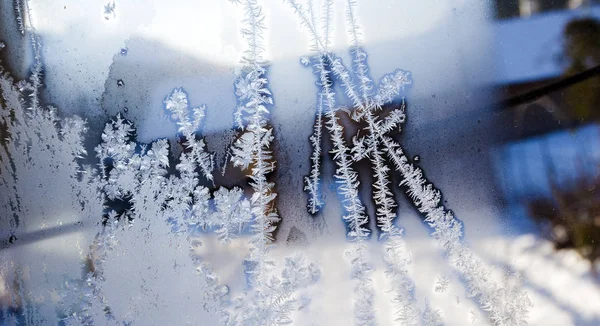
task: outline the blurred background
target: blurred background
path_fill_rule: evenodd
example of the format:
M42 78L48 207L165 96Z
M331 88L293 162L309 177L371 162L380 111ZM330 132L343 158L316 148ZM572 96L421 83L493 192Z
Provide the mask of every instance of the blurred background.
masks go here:
M553 242L557 250L568 248L574 249L592 264L593 272L597 278L597 260L600 256L600 194L597 190L600 174L600 131L597 124L600 116L600 25L597 1L496 1L496 31L500 48L498 60L502 63L497 90L500 102L499 114L508 118L505 137L494 149L494 163L497 173L497 182L503 193L512 219L524 220Z

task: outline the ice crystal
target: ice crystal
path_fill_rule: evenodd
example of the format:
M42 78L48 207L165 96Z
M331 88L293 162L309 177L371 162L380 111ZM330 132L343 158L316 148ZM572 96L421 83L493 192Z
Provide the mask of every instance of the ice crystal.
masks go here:
M86 155L83 143L83 136L87 128L85 122L77 117L61 119L57 116L55 108L42 106L38 98L41 64L35 63L29 80L18 83L19 88L0 66L0 217L1 239L12 239L6 247L19 246L32 239L32 231L60 218L67 223L73 223L73 231L82 232L96 224L94 217L102 210L99 183L95 173L87 167L80 165L79 158ZM25 282L11 294L22 298L21 307L26 315L25 322L32 324L42 323L36 316L38 307L42 311L53 310L49 302L37 303L33 306L28 306L32 291L45 295L51 294L44 289L34 290L30 282ZM45 262L35 255L28 265L28 279L43 280L60 283L57 275L49 275L44 272ZM0 261L12 261L11 250L0 253ZM43 315L47 323L58 323L53 315L47 316Z
M423 311L422 318L422 324L425 326L443 326L444 324L442 316L440 311L437 309L432 308L430 303L428 299L426 299L425 304L425 310Z
M311 48L317 51L315 70L320 73L320 86L323 90L320 94L318 104L319 111L323 101L328 104L334 103L334 94L331 90L330 73L340 82L347 98L354 102L354 110L351 115L354 120L366 122L367 126L353 137L352 160L370 159L374 176L373 196L376 206L377 223L381 230L380 239L400 237L401 232L394 224L396 203L390 188L389 173L393 169L387 166L384 155L392 162L394 170L400 172L402 179L400 186L405 188L409 197L420 212L426 215L425 221L434 229L432 234L446 250L450 259L467 281L471 296L478 298L481 307L489 312L491 321L499 325L516 325L524 322L530 303L524 291L514 288L510 290L499 286L491 281L488 268L461 242L462 226L440 203L441 193L424 179L421 170L413 165L404 154L401 146L389 134L393 131L400 131L401 124L405 122L405 107L404 102L397 108L390 111L383 119L378 112L386 105L390 104L411 81L409 73L399 70L385 75L378 84L374 83L368 74L367 54L361 45L362 34L358 24L355 11L356 1L348 0L346 16L352 61L352 72L327 48L328 40L322 35L328 35L327 28L324 34L316 25L310 0L306 8L294 0L288 0L302 24L308 30L311 37ZM329 117L334 123L333 128L329 128L334 145L334 160L338 166L338 172L349 172L348 153L344 143L334 143L343 128L339 125L335 125L336 117ZM319 166L314 164L310 176L307 180L309 195L309 211L319 207L311 203L318 188ZM342 175L340 179L348 184L342 191L345 196L347 210L354 206L347 204L349 189L356 189L357 183L347 182L358 179L355 174ZM360 225L367 223L367 217L350 220L350 236L360 235ZM317 137L316 128L310 143L315 147ZM402 267L402 262L392 262L388 267L394 269L395 263ZM330 17L329 8L326 4L324 17ZM509 290L514 300L505 300ZM386 246L394 246L393 241Z
M279 218L275 204L274 183L269 180L276 163L272 150L274 136L270 118L273 99L269 86L264 44L265 17L258 0L234 0L245 9L242 33L248 43L234 87L237 105L234 115L238 135L230 150L231 163L248 177L251 193L248 198L241 187L223 188L213 182L214 158L198 133L206 114L205 106L190 107L187 93L181 88L174 89L164 100L166 111L178 128L178 139L183 151L176 156L167 139L158 139L148 144L137 142L134 123L119 113L104 126L101 143L94 148L99 168L83 165L80 160L88 156L83 145L86 122L78 117L59 119L55 108L41 106L39 93L42 79L41 44L32 26L24 26L22 12L31 20L29 1L14 0L20 33L29 32L34 62L30 79L16 83L0 70L0 182L1 229L11 245L20 242L33 217L39 217L44 228L50 217L66 212L84 225L99 225L99 231L85 256L95 268L80 279L66 279L60 293L61 320L51 318L54 307L33 300L33 289L22 280L45 278L43 263L33 262L29 271L13 266L8 268L17 289L9 289L11 300L20 299L25 324L55 323L74 324L126 324L113 315L103 291L105 262L119 244L118 238L140 223L139 228L161 232L185 241L198 233L215 231L219 242L226 244L245 231L252 232L250 252L245 261L248 285L243 295L230 300L229 286L223 285L208 263L199 258L192 258L202 287L202 309L220 315L226 325L275 325L292 323L292 312L311 300L297 300L298 295L320 279L320 269L301 255L288 256L278 271L271 253L273 236ZM350 264L350 274L354 282L354 319L358 325L375 325L375 295L368 246L371 230L367 227L369 220L358 192L359 184L354 164L362 159L370 162L374 181L372 198L376 206L375 217L380 231L377 239L383 241L385 272L393 292L396 322L407 325L442 325L442 314L426 299L423 313L416 308L414 284L408 273L412 257L405 249L402 229L396 226L397 205L389 176L394 170L401 175L400 186L431 227L432 234L464 281L469 297L476 299L495 325L518 325L524 323L530 303L518 280L500 285L491 280L489 268L462 243L462 224L440 203L441 194L403 152L402 145L392 136L400 131L406 119L406 103L395 106L397 98L411 81L409 72L397 70L385 75L378 83L371 79L354 0L346 1L346 18L352 63L348 68L331 50L333 0L324 0L320 19L316 18L311 0L302 6L297 0L287 0L310 35L313 56L300 58L301 64L312 68L317 80L316 116L310 141L312 148L310 173L305 178L309 213L318 214L324 204L320 191L323 141L330 138L337 190L341 198L348 239L352 242L345 254ZM356 133L350 145L340 118L345 113L365 126ZM438 275L433 292L440 293L448 291L450 278ZM104 7L105 20L115 18L115 1L110 1ZM338 95L345 95L353 104L353 110L344 109L338 102ZM3 319L17 323L21 318L4 310ZM148 238L136 237L137 246L146 246ZM339 83L344 94L336 94L333 82ZM8 274L3 264L0 269L2 277ZM56 293L44 292L40 296L51 296ZM323 137L324 128L330 137ZM115 203L124 203L120 210Z
M365 255L365 248L363 242L371 232L366 226L368 219L358 193L358 175L352 166L352 159L350 149L344 138L343 129L337 114L340 108L336 103L332 81L331 60L333 56L329 51L330 22L332 18L332 1L326 1L323 5L323 26L319 29L316 22L312 1L308 2L306 8L294 0L287 0L288 4L292 7L302 23L309 31L311 38L311 48L317 52L314 58L313 70L317 77L319 90L317 97L317 116L313 134L310 139L313 150L311 158L311 175L305 178L305 190L309 191L308 211L313 214L321 208L322 202L319 196L319 189L321 133L321 119L325 116L325 125L330 134L333 147L331 151L336 167L335 176L338 192L343 197L342 202L345 213L342 217L348 225L348 238L355 242L353 251L346 252L352 267L352 276L357 282L355 289L355 319L358 325L370 325L375 323L375 317L373 309L373 302L374 292L370 278L371 268Z
M267 273L272 262L266 257L267 245L273 240L272 233L275 229L274 224L280 220L273 203L276 195L273 189L274 185L267 177L275 168L275 161L272 155L271 145L273 138L272 128L268 125L269 119L269 108L273 103L266 75L266 62L263 56L264 47L262 42L264 30L264 16L261 8L256 0L246 0L244 1L235 1L243 6L245 12L244 27L241 31L248 44L241 61L243 65L241 71L235 82L235 90L238 106L234 115L236 123L241 130L239 137L233 144L231 158L233 165L245 169L250 169L248 173L254 193L251 199L251 209L255 219L252 228L254 235L252 242L253 247L248 259L255 268L248 271L252 278L262 279L258 282L268 282Z
M234 302L235 306L233 311L225 325L280 325L292 323L291 312L298 308L298 302L294 296L295 292L318 281L321 273L319 269L313 264L307 262L303 255L297 255L286 258L284 267L279 277L273 275L259 286L255 286L249 290L244 297L237 298Z
M442 293L447 291L449 287L450 283L450 279L445 276L441 275L437 276L436 281L434 287L434 292L437 293Z
M239 188L235 188L228 190L222 187L214 193L214 201L216 208L216 212L212 213L208 224L219 226L215 231L218 235L220 241L228 244L235 235L241 233L245 225L251 222L253 218L250 203L243 195L243 191Z
M23 35L25 34L25 28L23 12L25 11L22 4L21 0L14 0L14 6L16 22L17 22L17 27L22 36Z
M108 20L116 18L116 4L114 0L112 1L110 1L103 6L103 15L104 19L108 21Z
M185 137L184 149L184 153L181 164L177 169L189 171L193 168L190 164L198 164L204 176L210 181L214 180L212 175L214 156L206 151L206 146L203 140L196 138L196 134L205 116L206 106L195 107L191 109L192 116L190 119L190 110L188 103L187 94L180 88L174 90L165 100L165 106L167 110L171 112L171 117L179 126L178 131Z

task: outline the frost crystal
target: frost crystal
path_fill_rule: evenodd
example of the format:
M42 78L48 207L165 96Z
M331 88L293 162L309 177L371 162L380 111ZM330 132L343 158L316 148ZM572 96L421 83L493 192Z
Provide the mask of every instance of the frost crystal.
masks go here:
M22 8L23 6L21 0L14 0L14 4L15 16L17 24L17 27L22 36L23 35L25 34L25 28L23 12L26 8Z
M235 300L235 306L226 323L228 325L278 325L291 323L291 313L296 307L293 293L317 281L320 271L312 264L308 264L302 256L286 257L286 264L280 277L273 274L275 263L268 257L269 245L273 238L272 233L275 229L275 225L280 219L274 206L275 193L273 189L274 184L266 178L275 168L275 161L272 155L271 146L273 135L272 128L269 124L269 110L273 102L266 75L266 62L262 55L264 50L262 42L264 28L264 17L261 8L256 0L236 0L244 7L245 17L242 32L248 43L248 48L244 53L241 72L234 83L238 106L234 114L235 123L241 131L231 150L231 163L247 171L254 192L250 200L250 208L253 218L250 229L254 234L251 241L250 255L246 259L246 271L250 288L246 291L245 295Z
M244 8L243 34L248 45L242 58L242 66L234 84L237 103L234 118L239 131L230 151L231 162L247 176L252 192L247 198L242 188L217 187L213 178L214 158L198 133L206 114L206 106L190 107L187 93L181 88L174 89L164 100L165 109L177 127L181 152L176 155L165 138L147 144L136 141L134 124L119 113L106 124L95 152L98 168L83 164L81 159L87 157L83 137L87 129L85 121L77 117L59 119L55 108L41 106L39 93L42 79L41 44L32 26L24 26L24 21L32 22L29 1L14 0L14 7L20 32L28 32L33 52L32 74L28 80L15 83L0 67L0 216L0 228L10 247L27 236L27 231L41 227L43 231L59 217L77 222L76 233L98 225L95 239L79 248L81 257L91 266L80 278L57 277L45 272L47 266L43 259L35 259L25 268L17 265L6 251L0 251L0 276L6 284L11 310L23 309L21 315L3 308L3 320L9 323L42 324L126 324L128 320L117 320L104 293L106 259L129 251L133 245L117 252L126 233L136 227L145 231L129 239L146 249L153 232L164 232L173 242L177 239L199 243L198 234L214 231L220 243L227 244L242 233L251 232L250 252L244 263L248 286L242 295L231 300L228 286L219 283L219 278L208 263L197 257L191 258L202 289L200 308L220 316L225 325L276 325L292 323L293 311L310 303L306 291L320 279L321 270L300 254L287 257L278 270L271 252L276 224L280 219L275 204L274 183L269 180L276 163L272 150L274 137L270 119L273 97L269 88L264 42L265 18L258 0L233 0ZM433 236L467 287L467 296L477 301L494 325L522 325L531 304L518 279L498 285L490 276L490 269L461 242L462 224L441 203L441 194L404 153L402 146L394 137L406 121L405 103L392 107L394 101L411 82L410 73L400 70L392 71L376 82L371 79L354 0L347 0L346 18L350 45L351 65L347 66L331 51L333 0L323 0L321 19L316 19L312 1L302 5L297 0L286 0L310 34L313 56L300 58L301 64L312 68L317 80L316 115L310 140L312 148L310 173L304 178L309 213L318 214L324 205L320 190L323 153L323 128L329 133L331 152L336 168L334 176L351 245L345 253L354 285L354 320L359 325L375 325L375 296L369 252L369 220L358 192L359 184L355 163L367 159L372 171L376 222L379 232L375 240L383 241L385 272L392 291L396 322L403 325L442 325L442 315L426 298L424 312L417 309L413 282L409 275L411 256L405 249L402 229L396 226L397 205L389 175L395 171L401 175L400 186L431 227ZM362 125L356 134L349 136L341 121L346 113ZM39 290L25 280L45 280L62 286L57 291ZM448 292L451 277L439 275L434 285L434 293ZM115 0L104 5L104 19L115 19ZM340 107L338 95L345 95L353 104L352 110ZM58 309L43 297L58 297ZM335 94L335 82L345 94Z
M285 265L281 273L280 277L272 276L259 287L255 287L249 290L244 297L239 298L234 301L235 306L234 311L226 322L226 325L278 325L289 324L293 322L290 316L293 310L297 309L299 303L294 297L294 293L303 288L315 283L319 280L321 272L314 264L308 263L303 255L296 255L285 259Z
M216 232L220 241L228 244L235 235L241 233L245 225L252 221L253 217L252 215L250 202L244 198L243 191L239 188L235 188L228 190L225 188L221 188L214 193L214 201L216 208L216 212L212 213L208 224L217 226Z
M422 318L422 322L424 326L443 326L444 324L442 316L440 311L437 309L432 308L430 303L428 299L426 299L425 304L425 310L423 311Z
M377 207L377 224L381 229L380 239L392 239L386 245L386 251L400 250L393 239L401 235L401 230L394 225L396 203L390 188L389 173L393 169L386 164L385 156L392 162L394 170L400 172L402 179L400 186L406 187L409 197L420 212L426 215L425 221L434 229L432 234L446 250L451 261L464 276L472 296L477 297L482 308L490 313L490 320L499 325L517 325L524 322L530 302L523 290L503 288L491 281L488 269L461 243L462 225L439 203L442 194L424 179L420 169L413 166L404 154L400 145L389 135L394 131L400 131L401 124L405 122L405 104L392 110L383 118L379 112L385 105L389 105L411 81L409 73L399 70L385 75L376 86L368 75L367 54L361 46L361 31L358 25L355 11L356 1L348 0L346 15L352 62L352 72L343 64L341 59L328 51L327 28L321 33L315 22L310 0L306 9L295 0L287 0L310 34L313 48L318 54L314 68L319 77L321 91L319 95L317 117L323 109L326 113L333 111L334 95L331 89L332 75L340 82L345 94L354 104L354 110L351 115L354 120L366 122L367 126L353 137L354 147L350 150L353 160L369 159L373 170L373 198ZM342 128L334 115L328 114L328 126L334 146L334 160L338 166L336 177L343 185L339 188L344 197L344 206L351 214L345 217L350 225L349 237L358 238L369 233L361 227L368 221L362 210L354 210L359 202L351 200L356 193L357 175L353 172L348 155L348 150L340 137ZM312 198L317 198L319 168L314 159L311 174L306 180L309 193L309 212L319 209ZM392 270L402 270L406 263L388 257L389 275L398 275ZM319 139L317 127L310 141L313 148L319 145L315 140ZM330 5L325 4L324 17L330 17ZM401 294L408 304L412 298ZM406 292L401 286L395 285L402 293ZM512 296L513 300L507 300L507 296Z
M116 18L116 4L114 0L112 1L110 1L103 6L103 15L104 19L108 21L108 20Z
M195 134L198 130L202 121L205 116L206 107L202 106L191 109L192 116L190 119L190 110L188 106L187 94L181 89L175 89L165 100L166 109L171 112L171 118L176 122L179 127L178 131L185 137L184 150L184 154L182 157L182 161L178 167L181 170L189 171L193 168L192 164L198 164L203 174L208 180L212 181L214 176L212 176L214 156L207 153L205 144L202 139L198 140Z
M244 27L242 33L249 45L242 58L243 69L235 82L235 89L238 105L234 116L239 127L242 131L232 147L231 152L231 160L234 165L248 171L254 193L251 199L251 208L254 218L252 229L255 234L252 241L253 247L248 259L254 267L248 271L252 279L266 277L260 281L267 282L266 273L272 263L266 258L267 246L273 239L271 234L275 229L274 223L280 220L274 205L276 194L273 190L274 184L268 181L267 177L275 168L275 161L272 155L271 144L273 138L272 129L268 124L269 107L273 104L265 69L266 62L262 55L264 48L262 42L264 28L264 17L261 9L256 0L235 1L241 3L245 11Z
M442 275L439 275L436 279L436 281L434 287L434 292L437 293L442 293L447 291L449 287L450 283L450 279Z
M319 90L317 98L317 119L315 123L314 133L310 139L313 148L311 174L305 178L305 190L309 190L309 198L308 211L313 214L317 212L322 205L318 192L320 171L321 121L323 115L326 119L325 124L329 132L333 147L331 152L337 168L334 177L338 186L338 193L343 197L342 202L346 214L341 218L348 223L348 238L355 242L353 251L347 252L347 257L351 263L353 277L357 282L355 289L355 319L358 325L370 325L375 323L373 304L374 292L370 278L372 269L365 255L365 247L363 243L371 233L366 227L368 219L358 193L358 176L352 166L352 159L350 149L347 145L343 133L343 128L339 120L338 113L339 108L336 104L333 88L331 67L333 55L329 51L330 23L332 19L332 1L325 1L323 8L323 25L321 29L317 28L312 2L308 2L307 9L294 0L288 0L289 5L293 8L302 23L310 32L312 47L317 53L314 62L313 69L318 81Z
M308 66L310 63L310 58L308 57L301 57L300 59L300 63L305 66Z
M83 136L87 128L85 122L77 117L61 119L57 116L55 108L41 106L38 95L40 84L41 62L35 61L30 79L16 84L0 66L0 217L0 231L3 239L11 239L0 253L0 277L10 276L9 281L17 284L6 293L15 300L15 308L22 309L22 321L27 324L58 323L56 315L43 313L56 308L51 302L38 300L31 295L50 296L47 288L38 289L30 280L44 280L50 284L59 284L63 281L62 277L45 272L46 266L44 255L31 254L26 267L17 263L9 267L12 275L3 274L4 263L18 261L13 258L12 244L18 246L31 236L31 231L59 219L72 226L73 232L80 233L96 225L98 213L102 211L102 203L99 191L100 186L95 173L89 167L80 165L79 159L87 154L83 145ZM39 58L39 44L36 37L31 37L35 53L34 59ZM84 239L80 236L76 236L77 242ZM17 296L20 304L16 305Z

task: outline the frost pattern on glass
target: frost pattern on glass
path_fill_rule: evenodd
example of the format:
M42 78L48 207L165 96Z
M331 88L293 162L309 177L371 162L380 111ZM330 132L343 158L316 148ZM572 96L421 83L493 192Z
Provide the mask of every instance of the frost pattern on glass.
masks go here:
M75 234L69 238L74 242L63 244L73 250L83 250L81 233L97 222L98 213L102 211L102 202L98 188L100 183L93 169L78 165L78 159L87 154L83 145L83 136L86 130L85 122L77 117L59 119L55 108L41 106L38 95L41 84L40 42L34 34L30 37L35 60L29 80L16 83L0 66L0 135L2 139L0 150L0 229L3 239L9 239L8 243L1 243L3 249L8 248L14 242L26 246L42 234L51 237L57 231L56 224L70 228ZM0 254L2 277L8 286L8 292L12 302L9 306L16 310L20 303L23 316L13 316L17 322L35 325L42 323L58 323L52 302L35 300L34 294L45 293L44 281L56 284L63 283L59 275L44 273L47 267L44 258L47 254L43 250L27 259L28 265L21 263L22 248L12 250L2 250ZM57 266L60 272L68 273L69 266ZM13 314L5 310L2 315Z
M432 308L430 303L429 300L426 300L425 305L425 309L423 313L422 320L422 324L425 326L442 326L444 325L443 318L440 311L437 309Z
M331 152L336 165L335 178L338 185L338 193L343 197L342 202L345 213L341 218L348 223L347 237L356 245L345 253L352 266L351 275L356 279L355 292L355 317L357 325L372 325L375 321L373 303L374 291L370 275L372 270L365 252L366 248L363 242L368 238L370 231L366 226L368 220L364 206L359 196L358 185L359 187L358 175L352 166L352 158L349 147L344 138L343 127L337 114L340 108L336 103L335 94L332 83L333 78L330 66L332 57L329 51L330 22L332 18L332 1L325 1L323 8L322 28L317 27L312 3L310 0L305 8L295 0L287 0L300 20L302 25L310 31L312 49L318 53L312 59L314 72L318 80L319 92L317 98L317 114L315 124L315 132L310 139L313 148L311 174L305 179L306 185L305 190L309 190L309 201L308 208L310 213L315 214L322 204L318 194L320 167L319 162L321 142L321 118L325 116L325 125L330 134L333 148Z
M114 0L106 3L103 7L103 16L106 21L116 18L116 4Z
M276 229L274 224L280 220L274 202L276 195L273 182L268 181L268 175L275 170L275 160L272 154L271 145L273 138L272 128L269 124L269 108L273 103L268 83L266 66L267 62L263 55L264 49L263 41L265 27L262 9L256 0L235 0L234 3L243 7L245 15L241 32L247 43L247 48L242 58L242 68L235 82L235 92L238 105L234 114L234 120L240 132L231 149L231 160L233 165L247 171L251 186L254 192L250 200L250 208L254 218L250 229L254 234L251 239L250 252L245 263L249 288L242 297L234 299L234 309L227 320L226 325L277 325L291 323L290 313L298 307L293 295L296 291L317 281L320 273L316 266L309 262L301 255L285 258L285 266L279 277L274 272L276 264L268 254L271 249L269 245L273 240L272 232Z
M267 245L273 240L272 233L275 229L274 223L280 220L273 202L277 194L273 190L274 184L267 179L267 175L275 170L275 161L272 155L271 144L273 138L272 129L268 124L269 105L273 103L267 80L265 66L266 62L263 56L264 47L262 42L264 26L264 15L256 0L233 1L243 6L245 13L244 26L242 34L249 44L242 59L243 68L235 83L235 91L238 103L235 113L235 122L241 131L239 136L233 145L231 159L234 165L248 171L254 193L251 199L252 211L255 216L253 246L249 261L256 264L256 269L248 272L260 278L271 263L266 257Z
M358 184L356 173L350 168L349 154L355 162L367 158L371 163L374 178L373 197L377 207L377 221L381 231L379 239L387 239L385 251L401 251L400 240L403 231L394 225L396 203L390 188L388 177L391 168L385 165L385 154L403 178L399 186L407 188L407 194L419 211L427 216L425 220L433 229L432 234L448 254L449 260L462 275L468 285L470 296L478 299L482 309L489 313L491 321L498 325L516 325L524 323L531 304L525 292L518 287L504 288L490 279L490 269L461 242L462 224L440 204L441 194L432 184L425 179L421 170L413 165L404 154L401 146L387 133L400 127L405 120L404 101L399 108L389 111L383 119L377 113L385 104L389 105L411 81L409 73L398 70L383 77L378 85L374 84L368 73L367 53L360 45L361 34L356 15L356 0L347 0L346 16L352 62L352 73L347 69L340 58L328 50L331 2L325 2L323 19L325 23L319 28L314 17L312 1L308 1L306 7L294 0L287 0L304 26L308 31L312 41L311 48L318 53L313 59L313 67L319 79L320 92L317 107L317 121L325 109L328 114L334 157L337 166L336 177L343 185L338 188L339 193L344 196L344 208L351 213L343 218L349 222L349 237L359 243L355 253L360 256L361 251L360 242L370 232L362 226L369 222L362 209L355 216L352 209L360 203L356 191ZM343 128L337 122L335 99L329 76L331 72L341 84L347 98L353 102L354 106L351 116L353 120L366 122L367 126L353 137L354 146L349 150L343 142ZM373 324L372 313L366 308L371 302L371 294L359 285L356 298L357 324ZM320 206L315 204L317 196L319 168L314 159L311 174L306 180L309 193L309 210L312 214ZM408 302L412 300L410 280L404 278L394 280L398 296ZM407 260L388 259L389 267L388 275L403 275L393 272L403 270ZM316 128L311 140L314 157L320 151L313 149L319 146L320 130ZM353 258L353 263L363 265L363 259ZM353 202L348 198L357 198Z
M450 279L447 277L442 275L438 275L440 276L437 276L436 281L434 287L434 292L437 293L442 293L447 291L449 287L450 283Z
M80 279L54 279L46 282L61 284L59 290L48 290L40 296L57 296L59 313L51 301L38 298L35 280L48 278L43 260L23 267L14 261L19 250L1 253L0 273L12 303L3 310L3 321L28 324L125 324L135 322L144 313L135 306L119 316L104 289L108 279L106 266L126 256L126 251L140 249L147 255L155 254L145 248L173 247L176 254L183 244L194 250L203 245L202 235L215 233L217 241L228 246L251 234L244 266L247 284L242 293L234 296L206 260L186 251L185 272L195 273L199 293L194 304L226 325L277 325L293 323L293 312L310 304L310 287L320 281L322 270L300 253L278 260L274 254L273 234L280 219L275 204L275 184L270 180L277 163L272 150L274 138L270 117L273 102L264 54L265 17L258 0L232 0L245 12L241 33L247 44L234 86L237 105L233 118L239 134L230 149L230 162L249 179L250 197L239 187L226 188L214 183L214 156L199 133L208 110L205 106L190 107L188 93L182 88L175 88L164 98L164 109L178 128L178 145L161 138L148 144L137 142L135 125L119 113L106 124L95 153L99 166L84 165L80 159L88 155L82 143L87 124L79 117L59 119L54 108L41 106L39 91L42 79L41 45L34 29L17 19L20 31L30 37L34 60L30 79L16 83L0 69L0 130L3 141L0 150L2 236L12 241L28 231L50 229L48 216L59 216L82 227L97 226L93 242L75 244L88 266ZM414 283L408 273L413 257L404 249L403 230L396 225L397 205L389 175L393 169L403 177L399 185L422 214L452 267L461 274L470 294L495 325L523 325L530 303L517 278L503 287L492 280L489 268L461 242L462 224L440 202L441 194L403 152L402 145L392 137L407 119L405 102L389 110L411 80L409 72L397 70L384 76L377 84L371 79L354 0L346 1L346 15L352 64L349 69L331 49L333 0L325 0L318 20L311 0L304 5L295 0L286 0L310 35L313 56L300 58L300 64L312 67L318 85L316 115L310 142L312 147L310 172L303 187L308 193L308 213L317 214L325 205L321 192L323 141L330 138L338 193L341 197L350 248L344 252L354 284L354 318L357 325L377 325L370 241L369 218L360 197L356 162L368 160L372 169L376 221L380 231L376 238L383 243L385 270L393 295L395 321L404 325L443 325L443 315L426 297L423 312L417 308ZM347 142L340 115L346 114L365 125ZM449 292L450 278L439 274L432 287L435 293ZM341 106L332 83L339 82L346 98L354 104L352 110ZM15 1L15 13L21 18L23 7L31 24L29 5ZM114 18L115 1L105 5L105 19ZM151 299L141 296L138 305L148 304ZM15 312L18 301L24 316L18 316ZM150 280L169 274L157 272ZM189 316L181 316L181 322L190 322ZM172 270L180 271L175 259ZM155 269L171 270L166 264ZM322 124L330 135L324 138ZM174 146L182 147L177 156ZM164 242L148 244L156 239Z

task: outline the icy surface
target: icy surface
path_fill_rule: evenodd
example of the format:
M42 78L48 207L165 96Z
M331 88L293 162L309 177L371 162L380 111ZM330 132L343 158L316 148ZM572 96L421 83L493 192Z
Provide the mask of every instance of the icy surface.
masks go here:
M491 60L489 8L480 1L378 1L376 6L361 0L357 9L369 62L369 75L376 81L399 68L411 72L412 84L406 93L408 121L392 113L386 132L402 128L407 150L415 159L397 163L418 165L444 194L444 199L464 224L465 241L475 257L491 268L489 278L480 271L478 263L456 238L461 229L436 210L435 190L422 187L409 165L393 168L415 178L401 185L410 190L407 197L394 178L392 195L398 205L398 225L405 232L397 244L406 256L386 256L389 242L379 242L369 169L360 170L359 200L364 201L373 237L363 236L359 244L350 243L336 186L334 161L323 160L320 195L325 204L315 216L306 211L305 176L309 174L315 116L315 75L311 70L310 38L289 6L276 1L260 1L265 17L264 54L269 64L247 57L247 41L239 34L252 1L105 1L30 1L32 18L43 45L44 84L41 99L58 107L60 117L87 117L91 141L105 142L92 156L87 174L77 172L85 167L72 153L80 153L76 132L84 125L73 119L71 129L54 129L53 116L12 128L24 134L7 151L20 160L12 164L3 156L3 167L17 175L3 173L3 184L14 196L3 193L2 206L8 212L20 201L20 215L1 217L2 241L17 233L16 245L4 242L0 257L0 301L11 302L10 293L19 292L26 308L26 323L57 323L59 318L85 323L90 317L97 324L218 324L226 319L232 324L255 324L270 319L280 323L345 325L374 320L383 326L398 323L398 302L403 302L404 324L484 325L491 322L487 307L476 299L491 281L502 289L525 289L533 303L528 324L591 324L600 319L600 298L587 266L574 252L553 253L550 244L531 235L506 236L495 191L478 174L486 169L484 158L465 171L461 157L420 150L452 133L457 126L446 124L432 131L431 125L484 107L462 102L477 102L478 90L497 79L489 70ZM353 62L347 51L345 1L332 2L331 49L346 63ZM1 107L25 112L17 97L32 90L17 90L10 79L1 79L5 97ZM248 118L234 130L234 113L242 105ZM485 294L510 299L523 299L511 291ZM435 94L450 94L451 103L438 103ZM19 30L6 43L16 47L21 39ZM131 208L115 211L132 193ZM426 226L413 203L434 223ZM356 297L372 306L364 315ZM340 96L339 103L365 105ZM130 124L137 129L119 136ZM2 321L14 315L5 308ZM512 277L519 271L523 286ZM103 207L108 196L114 208ZM31 150L27 143L42 138ZM33 105L39 114L48 108ZM59 130L73 130L66 138ZM344 94L339 84L331 90ZM43 147L50 138L51 150ZM323 154L334 147L326 144ZM98 273L88 266L92 260Z

